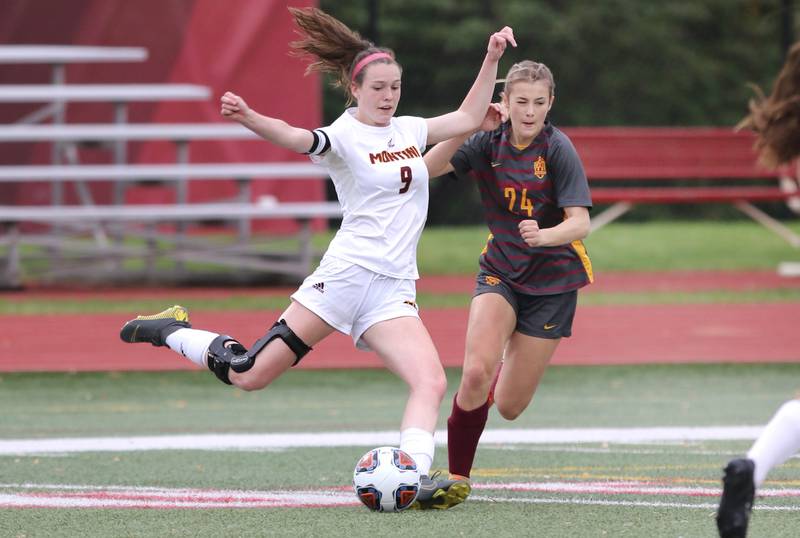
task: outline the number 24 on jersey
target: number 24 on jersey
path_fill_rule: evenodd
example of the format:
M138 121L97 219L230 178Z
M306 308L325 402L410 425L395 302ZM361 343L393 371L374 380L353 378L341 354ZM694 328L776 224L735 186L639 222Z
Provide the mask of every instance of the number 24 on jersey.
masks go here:
M524 211L527 212L527 217L532 217L534 207L532 201L527 196L527 188L523 188L520 196L519 197L519 209L520 213ZM509 201L509 211L513 213L515 210L515 205L517 198L517 190L513 187L506 187L504 190L504 197Z

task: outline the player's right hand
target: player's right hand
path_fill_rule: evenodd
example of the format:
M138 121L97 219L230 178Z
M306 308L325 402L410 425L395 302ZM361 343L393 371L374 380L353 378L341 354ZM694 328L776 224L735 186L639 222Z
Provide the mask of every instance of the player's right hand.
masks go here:
M546 246L545 230L540 229L536 220L530 219L526 219L519 222L518 227L523 240L529 247L535 247Z
M239 121L243 118L246 113L250 110L243 98L233 93L228 91L221 98L221 115L226 118Z

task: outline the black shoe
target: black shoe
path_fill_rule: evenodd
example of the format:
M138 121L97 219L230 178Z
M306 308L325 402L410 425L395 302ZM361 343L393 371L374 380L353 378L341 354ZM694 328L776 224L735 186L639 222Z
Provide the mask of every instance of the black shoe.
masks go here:
M730 461L724 470L723 485L723 491L716 519L719 532L721 538L745 538L749 520L754 500L755 487L753 478L755 465L752 460L741 458Z
M463 502L471 492L471 488L468 481L464 480L455 480L440 478L440 472L438 471L429 477L426 475L421 476L419 491L416 499L410 508L423 510L430 509L447 509Z
M175 305L157 314L146 316L138 316L124 324L120 332L120 338L126 343L148 342L155 346L164 346L168 335L181 328L190 328L188 312L183 306Z

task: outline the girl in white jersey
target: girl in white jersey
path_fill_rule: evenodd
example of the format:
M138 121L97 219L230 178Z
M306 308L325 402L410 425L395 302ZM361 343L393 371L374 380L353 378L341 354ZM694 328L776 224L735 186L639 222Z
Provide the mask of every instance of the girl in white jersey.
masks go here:
M447 381L434 344L418 315L415 299L416 246L426 218L428 199L428 172L421 156L426 146L475 130L481 123L492 96L498 62L508 43L516 46L511 28L506 27L491 36L479 75L458 110L434 118L394 117L400 97L401 69L391 50L376 47L334 18L315 8L289 8L303 36L292 44L293 50L316 57L309 70L333 74L355 107L347 109L332 125L311 131L253 111L240 96L227 92L221 98L221 115L242 124L274 144L305 154L328 169L343 210L343 222L317 269L291 297L291 304L267 333L248 349L230 336L190 328L187 311L178 305L152 316L140 316L122 326L121 339L127 342L147 342L175 350L199 365L208 367L224 382L249 391L263 388L300 360L318 342L336 330L351 335L358 348L374 350L388 368L408 384L409 394L401 425L399 448L413 456L423 477L415 506L419 508L446 508L459 503L469 494L468 482L428 477L435 450L433 435Z

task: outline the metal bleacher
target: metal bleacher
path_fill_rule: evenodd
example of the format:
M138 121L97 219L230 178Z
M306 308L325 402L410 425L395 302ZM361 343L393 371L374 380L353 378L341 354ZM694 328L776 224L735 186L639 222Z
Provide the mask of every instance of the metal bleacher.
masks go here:
M315 220L341 217L341 209L335 201L291 202L251 200L253 180L325 180L325 171L310 163L190 163L187 145L194 140L246 140L259 138L241 125L229 123L128 124L127 104L139 101L206 100L212 97L209 87L186 84L66 84L63 65L76 62L133 62L147 59L147 50L129 47L34 46L0 45L0 63L42 63L52 65L51 85L0 85L0 103L39 103L42 107L11 125L0 125L0 144L51 143L51 164L0 164L0 183L32 184L46 182L52 186L49 205L0 205L0 287L21 287L32 270L26 269L26 257L38 259L31 277L45 282L79 278L85 281L146 278L151 280L175 278L187 273L187 261L224 268L236 268L297 280L312 270L311 223ZM133 164L127 161L127 142L168 140L175 144L175 163ZM289 247L285 238L276 249L252 241L252 222L257 219L290 219L298 224ZM64 122L66 105L72 102L106 102L114 104L114 119L110 123L72 124ZM170 184L175 190L175 202L152 204L125 204L125 187L145 181ZM211 203L189 203L189 184L196 179L234 182L238 188L235 198ZM82 143L102 143L110 148L112 164L82 164L75 159L75 146ZM217 242L188 232L189 225L228 222L234 227L230 240ZM102 181L114 185L111 203L97 205L87 184ZM65 186L74 185L80 205L64 205Z

